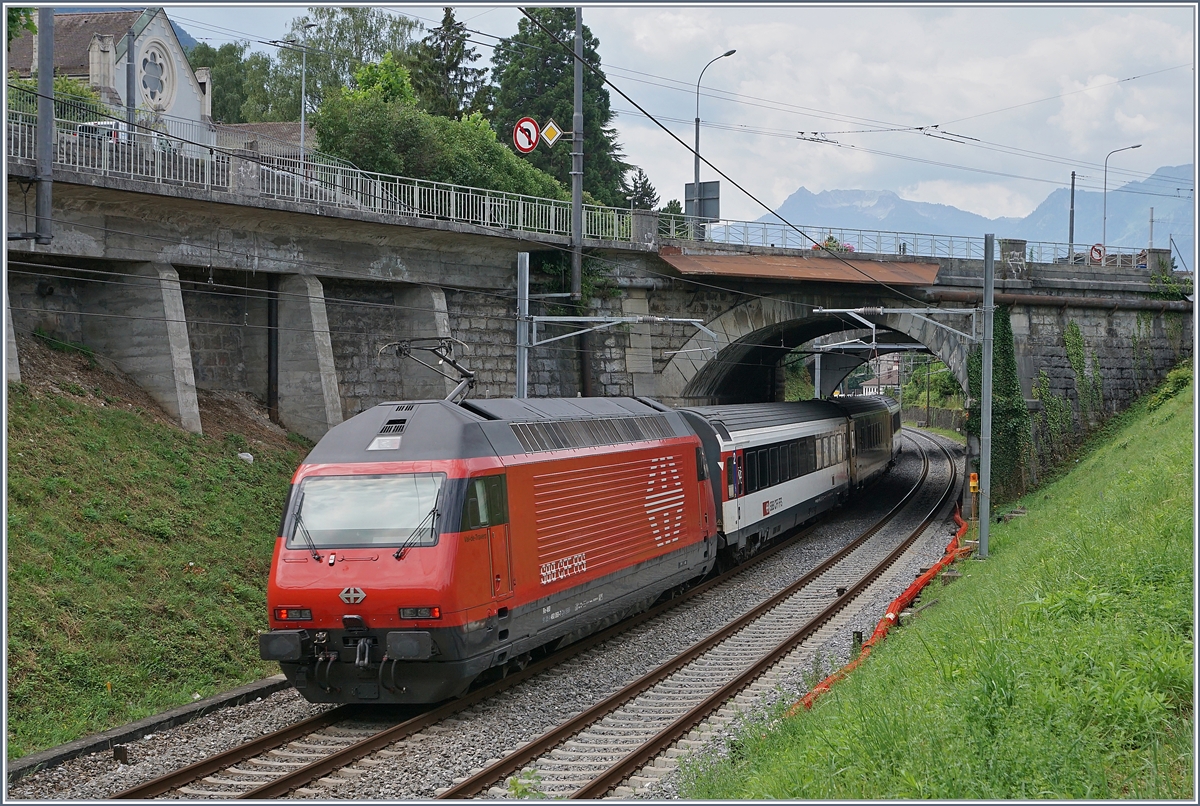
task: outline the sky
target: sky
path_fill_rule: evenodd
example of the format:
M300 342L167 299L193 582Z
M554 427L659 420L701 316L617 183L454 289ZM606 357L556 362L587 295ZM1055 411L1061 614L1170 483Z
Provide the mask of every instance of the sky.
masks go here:
M584 22L598 38L601 63L611 81L688 144L693 140L697 78L710 60L733 48L738 52L707 67L700 93L701 153L751 195L722 180L721 217L754 221L802 186L815 193L835 189L890 190L909 200L952 205L990 218L1026 215L1076 171L1079 189L1102 190L1106 155L1131 145L1142 146L1108 157L1108 188L1146 178L1159 167L1196 163L1196 6L1188 4L1070 5L1065 6L712 4L670 4L584 5ZM663 201L681 197L693 174L693 155L613 91L616 129L627 161L645 170ZM168 6L168 14L197 39L213 44L246 39L257 49L274 52L258 40L280 39L304 7L286 6ZM515 33L521 14L516 6L459 4L455 15L468 26L483 64L490 62L492 42ZM441 23L441 6L380 6L434 27ZM1163 185L1163 194L1194 196L1194 182L1186 189ZM702 182L720 177L702 165Z

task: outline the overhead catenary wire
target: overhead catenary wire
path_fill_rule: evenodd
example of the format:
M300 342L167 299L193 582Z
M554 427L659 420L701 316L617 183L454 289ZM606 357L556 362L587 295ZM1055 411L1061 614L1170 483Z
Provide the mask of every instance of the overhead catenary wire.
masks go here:
M747 94L709 88L701 89L702 96L748 106L874 127L850 132L810 132L811 136L824 137L841 133L871 133L904 132L928 135L930 131L955 123L982 117L1181 69L1193 66L1189 62L1033 100L935 124L910 125L825 110ZM692 94L696 91L692 83L608 63L605 70L628 74L628 80ZM1067 165L1099 168L1101 164L980 140L975 147ZM532 43L513 42L511 38L464 26L464 31L505 42L507 46L545 51ZM1141 181L1169 183L1173 180L1134 170L1113 168L1109 172L1118 176L1138 177ZM400 14L418 21L418 30L423 30L422 22L434 23L440 27L440 21L401 11L394 7L382 7L388 11ZM257 35L232 29L224 29L261 42ZM468 39L472 44L494 48L497 44ZM942 167L969 170L975 169L950 164ZM906 155L886 154L895 158L905 159ZM340 57L353 58L353 54L335 54ZM185 17L175 17L181 20L194 22ZM969 144L955 138L952 142ZM1012 178L1031 179L1010 174ZM1051 180L1033 180L1061 184ZM657 80L649 81L639 76ZM1174 197L1178 194L1165 194Z
M739 183L686 143L612 82L604 73L584 59L579 59L584 67L596 75L628 102L632 104L641 112L696 158L700 160L769 213L775 215L783 225L790 228L808 240L816 247L822 247L819 243L780 215ZM871 281L908 300L919 303L922 301L902 292L870 275L869 273L845 260L832 251L824 250L834 259ZM522 7L519 11L566 51L571 52L566 44Z

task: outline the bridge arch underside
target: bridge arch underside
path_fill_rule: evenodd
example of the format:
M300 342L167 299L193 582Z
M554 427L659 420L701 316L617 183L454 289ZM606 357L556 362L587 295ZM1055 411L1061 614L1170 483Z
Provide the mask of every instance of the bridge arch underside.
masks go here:
M774 297L754 299L731 309L705 325L717 335L717 354L712 354L713 339L700 331L667 363L659 385L659 397L683 405L703 405L761 402L783 399L779 365L790 351L812 340L845 331L864 331L863 323L845 314L814 313L815 304L831 309L836 303ZM876 325L878 343L917 342L949 367L963 387L967 386L967 358L973 342L918 315L898 313L862 317ZM822 387L827 393L862 361L853 355L823 363ZM971 333L970 316L937 316L938 321L960 331ZM878 305L880 301L859 301L835 307ZM891 311L900 306L884 302ZM880 349L880 354L897 349ZM825 377L826 366L831 374Z

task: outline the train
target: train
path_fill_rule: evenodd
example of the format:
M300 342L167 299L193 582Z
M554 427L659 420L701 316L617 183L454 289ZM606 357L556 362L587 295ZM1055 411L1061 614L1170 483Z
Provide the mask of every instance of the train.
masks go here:
M900 451L900 407L888 397L859 397L795 402L670 408L648 398L565 398L402 401L379 404L329 430L296 470L284 508L268 580L269 630L259 635L260 657L278 663L290 683L310 702L431 704L463 695L472 686L521 668L535 658L644 609L708 575L743 562L786 532L837 505L891 467Z

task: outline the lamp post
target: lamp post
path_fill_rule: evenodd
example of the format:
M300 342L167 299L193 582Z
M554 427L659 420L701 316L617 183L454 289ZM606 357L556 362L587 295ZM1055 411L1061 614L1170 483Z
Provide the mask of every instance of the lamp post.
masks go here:
M300 134L300 153L301 173L303 173L305 158L306 100L306 72L307 50L307 36L310 29L316 27L316 23L305 23L304 28L304 36L302 48L302 76L300 120L301 125Z
M1106 157L1104 163L1103 209L1102 220L1102 266L1107 264L1106 216L1107 188L1107 164L1109 157L1118 152L1140 148L1142 144L1138 144L1130 146L1116 149L1110 152Z
M694 175L694 215L699 218L700 210L700 158L699 154L700 142L700 117L699 113L700 93L700 83L704 73L711 64L718 60L733 55L737 49L731 49L716 57L706 64L697 80L696 91L695 142Z

